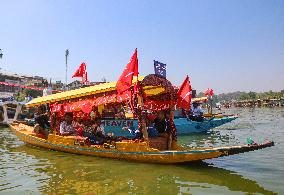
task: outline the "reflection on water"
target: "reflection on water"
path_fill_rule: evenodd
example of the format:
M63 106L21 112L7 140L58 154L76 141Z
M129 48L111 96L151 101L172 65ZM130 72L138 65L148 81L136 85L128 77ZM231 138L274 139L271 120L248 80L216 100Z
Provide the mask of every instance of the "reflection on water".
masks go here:
M282 152L278 153L277 151L283 149L282 145L278 144L273 148L266 150L212 160L200 163L195 163L179 165L162 165L135 163L116 160L84 156L52 151L26 145L20 141L7 129L0 129L0 192L9 193L22 193L65 194L74 194L78 193L89 194L201 194L208 194L249 193L270 194L281 193L281 183L279 174L283 173L282 161L277 163L283 156ZM279 137L274 141L283 141L283 115L282 120L278 119L273 119L273 123L267 124L265 120L272 121L269 119L257 119L252 122L250 118L257 118L264 115L245 110L242 115L255 116L248 118L243 116L231 124L226 125L213 130L206 134L196 134L180 137L179 140L183 145L194 146L206 146L231 145L237 143L244 143L247 136L259 135L260 139L270 138L273 137L272 132ZM263 159L258 156L267 154L276 151L270 159ZM266 131L259 131L260 127L265 127L270 126L270 133ZM247 123L254 127L254 129L249 129ZM278 128L282 128L282 131L277 131ZM278 114L284 114L281 110ZM234 110L231 112L236 112L239 110Z
M180 192L186 193L207 189L208 193L215 191L221 191L226 192L233 191L267 193L272 193L252 181L234 173L223 169L217 168L205 163L181 165L156 165L148 164L126 163L122 161L61 153L23 145L12 150L10 161L18 161L6 168L14 173L20 170L21 174L13 178L10 182L21 177L25 177L22 185L11 185L10 188L19 188L23 187L28 188L30 184L25 182L31 180L31 184L35 182L37 186L37 190L47 194L54 193L85 193L92 192L96 194L116 194L120 192L146 193L177 194ZM16 169L13 165L18 165Z

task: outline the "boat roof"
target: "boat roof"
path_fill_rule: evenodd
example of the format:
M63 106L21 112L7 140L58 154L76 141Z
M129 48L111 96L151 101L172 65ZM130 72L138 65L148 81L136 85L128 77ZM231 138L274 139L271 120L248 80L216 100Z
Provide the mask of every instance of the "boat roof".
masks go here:
M31 107L36 106L43 104L52 103L70 99L83 97L91 95L99 94L100 93L112 91L116 90L116 83L118 82L107 82L109 83L105 83L92 86L88 87L81 88L73 90L63 92L45 96L39 97L32 100L26 104L27 107ZM139 75L138 80L141 81L144 79L144 76L140 76ZM134 79L133 82L134 84Z

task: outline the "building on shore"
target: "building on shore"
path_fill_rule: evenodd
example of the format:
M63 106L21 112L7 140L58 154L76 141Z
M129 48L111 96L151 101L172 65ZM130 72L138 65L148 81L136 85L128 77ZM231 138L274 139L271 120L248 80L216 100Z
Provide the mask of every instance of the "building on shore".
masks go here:
M99 82L90 82L89 85L85 85L80 81L76 80L68 84L67 85L67 89L70 90L81 88L87 86L91 86L100 84L105 83L105 81Z
M42 86L43 77L35 76L31 76L16 74L1 72L0 73L0 82L4 82L6 83L22 85L40 87L38 86ZM19 92L20 91L20 87L15 86L11 86L2 84L0 84L0 93L6 93L15 94Z
M14 96L17 94L21 93L23 89L18 85L33 87L40 88L45 88L48 86L52 88L52 90L58 90L58 91L62 90L62 89L64 85L61 81L57 81L54 83L48 82L44 77L36 76L31 76L19 74L8 73L4 72L0 72L0 83L1 81L0 85L0 95L3 96ZM13 84L17 84L14 87Z

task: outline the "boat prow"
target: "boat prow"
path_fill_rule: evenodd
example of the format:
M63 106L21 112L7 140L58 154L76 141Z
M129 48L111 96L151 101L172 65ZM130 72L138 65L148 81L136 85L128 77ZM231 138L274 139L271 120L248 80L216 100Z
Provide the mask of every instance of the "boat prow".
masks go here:
M132 140L117 142L111 145L86 145L80 137L72 136L61 136L53 134L49 134L48 139L43 139L36 136L33 132L33 128L21 123L13 123L9 125L11 129L19 138L21 140L32 145L54 150L78 154L126 160L151 163L160 163L164 164L175 163L180 163L203 160L241 153L265 148L273 146L275 142L267 142L263 144L245 145L225 147L209 148L185 148L177 146L174 150L160 150L154 147L150 142L154 140L139 142L132 141Z

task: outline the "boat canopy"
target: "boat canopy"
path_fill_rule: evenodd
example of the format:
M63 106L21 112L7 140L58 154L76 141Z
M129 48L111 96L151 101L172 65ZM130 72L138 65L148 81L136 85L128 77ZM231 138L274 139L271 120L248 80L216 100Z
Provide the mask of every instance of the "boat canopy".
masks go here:
M207 102L208 101L208 97L204 96L205 97L194 98L193 97L191 101L194 102Z
M59 93L54 94L37 98L34 99L27 103L26 106L29 107L37 106L43 104L47 104L60 102L68 100L81 98L94 95L95 98L96 94L99 97L96 97L98 103L96 104L98 105L102 103L108 102L108 101L104 99L112 99L114 94L116 97L116 82L107 82L109 83L105 83L93 86L77 89ZM163 93L166 89L162 86L151 86L147 85L149 86L143 86L143 90L147 95L148 96L152 96ZM144 76L141 76L137 79L141 82L144 78ZM134 78L133 83L135 83L135 79ZM104 100L105 101L100 101L100 99ZM119 96L123 98L123 95ZM106 93L108 93L107 97ZM115 98L119 99L118 97Z

